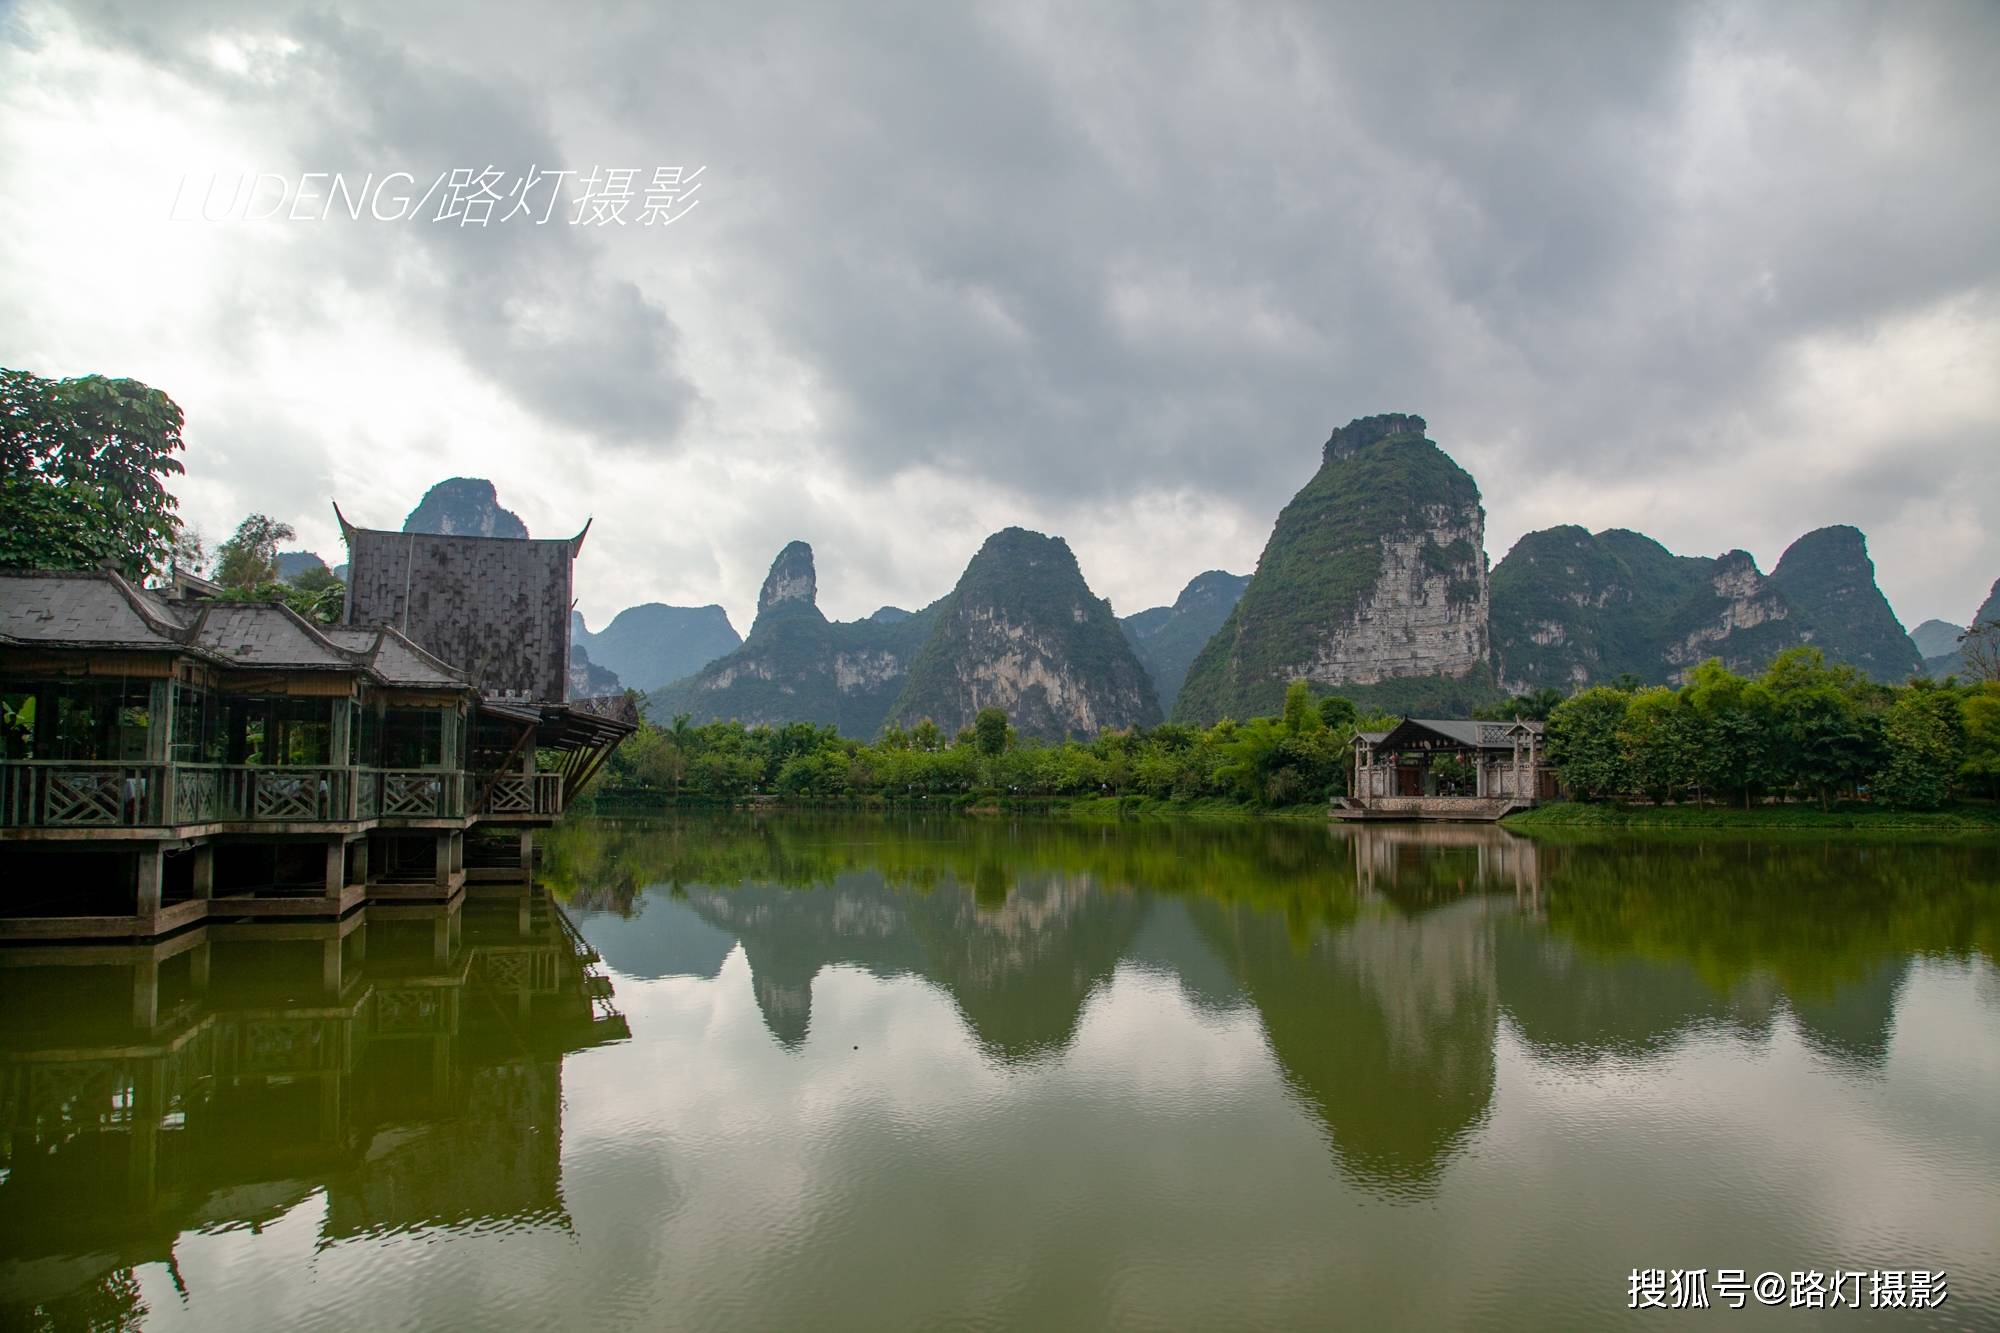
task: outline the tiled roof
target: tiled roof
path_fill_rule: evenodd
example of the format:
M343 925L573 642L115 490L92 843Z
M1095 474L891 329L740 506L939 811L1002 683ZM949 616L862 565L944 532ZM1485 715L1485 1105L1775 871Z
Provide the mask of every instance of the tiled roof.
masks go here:
M1396 730L1406 726L1420 728L1470 748L1491 749L1512 749L1516 731L1540 735L1544 725L1538 722L1492 721L1461 719L1439 719L1405 718ZM1383 733L1383 740L1393 733Z
M230 666L255 669L366 672L388 685L465 689L466 676L392 628L321 627L278 602L240 602L204 599L170 602L107 571L0 571L0 644L47 648L153 650L188 653Z
M20 644L51 647L181 648L187 630L170 608L142 594L124 579L108 571L10 571L0 575L0 639Z
M281 603L207 602L196 628L195 644L231 664L292 670L358 670L366 663L364 658L340 648Z

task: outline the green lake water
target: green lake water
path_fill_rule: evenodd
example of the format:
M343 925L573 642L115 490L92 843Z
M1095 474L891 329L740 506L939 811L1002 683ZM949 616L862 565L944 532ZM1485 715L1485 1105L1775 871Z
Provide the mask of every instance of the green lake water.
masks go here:
M368 908L336 926L210 925L161 946L0 950L0 1327L266 1329L1594 1328L1675 1326L2000 1328L2000 847L1990 841L1604 836L1527 840L1491 827L740 816L569 823L546 836L538 886L479 885L453 908ZM1720 1271L1944 1273L1944 1303L1914 1310L1745 1306L1717 1290ZM1633 1270L1705 1270L1706 1311L1631 1310Z

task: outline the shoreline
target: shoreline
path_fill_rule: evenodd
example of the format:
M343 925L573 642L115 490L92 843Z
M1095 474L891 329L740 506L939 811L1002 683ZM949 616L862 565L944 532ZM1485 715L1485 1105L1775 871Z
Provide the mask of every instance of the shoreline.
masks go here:
M1956 806L1935 811L1896 810L1855 804L1826 811L1803 805L1759 806L1748 809L1720 806L1661 806L1559 802L1512 814L1499 821L1501 826L1526 835L1545 831L1632 830L1729 830L1783 832L1899 832L1945 834L2000 834L2000 806Z
M988 792L926 798L798 798L755 796L732 800L615 795L593 797L578 813L653 816L685 811L794 812L922 812L992 818L1019 815L1103 822L1137 819L1149 820L1331 822L1327 807L1319 802L1264 809L1218 798L1178 801L1134 795L1087 797L998 797ZM1582 831L1724 831L1821 833L1870 832L2000 836L2000 806L1970 805L1935 811L1912 811L1853 805L1824 812L1805 805L1759 806L1748 810L1721 806L1661 806L1557 802L1504 817L1496 826L1521 835Z

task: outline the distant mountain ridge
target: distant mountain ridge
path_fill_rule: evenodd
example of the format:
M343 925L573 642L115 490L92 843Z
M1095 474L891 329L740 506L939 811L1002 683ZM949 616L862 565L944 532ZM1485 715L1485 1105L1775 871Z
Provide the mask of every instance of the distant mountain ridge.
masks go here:
M983 706L1003 707L1021 735L1051 738L1160 720L1151 680L1125 640L1107 603L1090 594L1066 542L1010 528L989 538L950 594L918 612L875 616L852 622L829 622L818 609L816 570L810 545L792 542L775 559L760 594L757 619L739 649L650 694L649 711L656 719L687 713L698 723L734 718L750 725L805 721L836 726L846 734L871 737L890 724L909 726L927 718L951 734L968 725Z
M760 592L757 617L740 646L680 679L654 690L648 697L649 714L662 720L687 712L696 723L736 719L750 725L803 721L836 726L845 734L872 738L901 689L909 662L923 642L931 621L928 609L894 621L829 622L818 608L816 570L811 546L795 540L778 553Z
M1619 528L1595 533L1570 525L1525 534L1492 573L1492 640L1496 670L1502 687L1516 692L1548 687L1569 690L1630 675L1648 683L1672 682L1711 656L1740 671L1756 671L1783 649L1810 643L1882 681L1900 681L1922 670L1922 659L1878 589L1862 533L1848 525L1817 529L1791 544L1770 576L1761 573L1749 553L1736 549L1716 558L1677 556L1648 536Z
M1964 659L1958 636L1971 628L2000 624L2000 579L1996 579L1983 603L1974 613L1966 631L1939 621L1926 622L1926 626L1919 626L1920 632L1943 623L1946 629L1953 630L1948 649L1936 654L1926 653L1924 664L1927 674L1936 679L1943 679L1964 670Z
M625 686L646 692L691 675L741 646L742 640L719 604L690 608L652 602L621 610L601 631L589 632L580 615L573 617L573 642L587 649L592 661L616 673Z
M1121 619L1120 625L1152 680L1163 712L1170 714L1186 675L1196 656L1228 617L1250 582L1250 577L1212 569L1196 576L1185 586L1172 605L1148 608Z

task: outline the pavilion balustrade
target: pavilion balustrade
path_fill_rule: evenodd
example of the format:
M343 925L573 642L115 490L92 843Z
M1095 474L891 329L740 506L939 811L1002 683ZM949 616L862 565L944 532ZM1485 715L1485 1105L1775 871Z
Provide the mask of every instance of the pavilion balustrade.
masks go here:
M362 768L328 765L244 765L53 760L8 760L0 763L0 828L152 828L223 823L335 823L398 819L451 820L467 816L467 775L455 770ZM560 775L536 775L513 780L523 785L517 810L530 813L560 813Z
M63 760L10 760L0 763L0 823L10 827L77 828L150 827L164 822L168 765L159 763L103 762Z
M559 773L508 773L478 778L475 783L474 809L481 814L504 815L559 815L563 808L563 775Z

